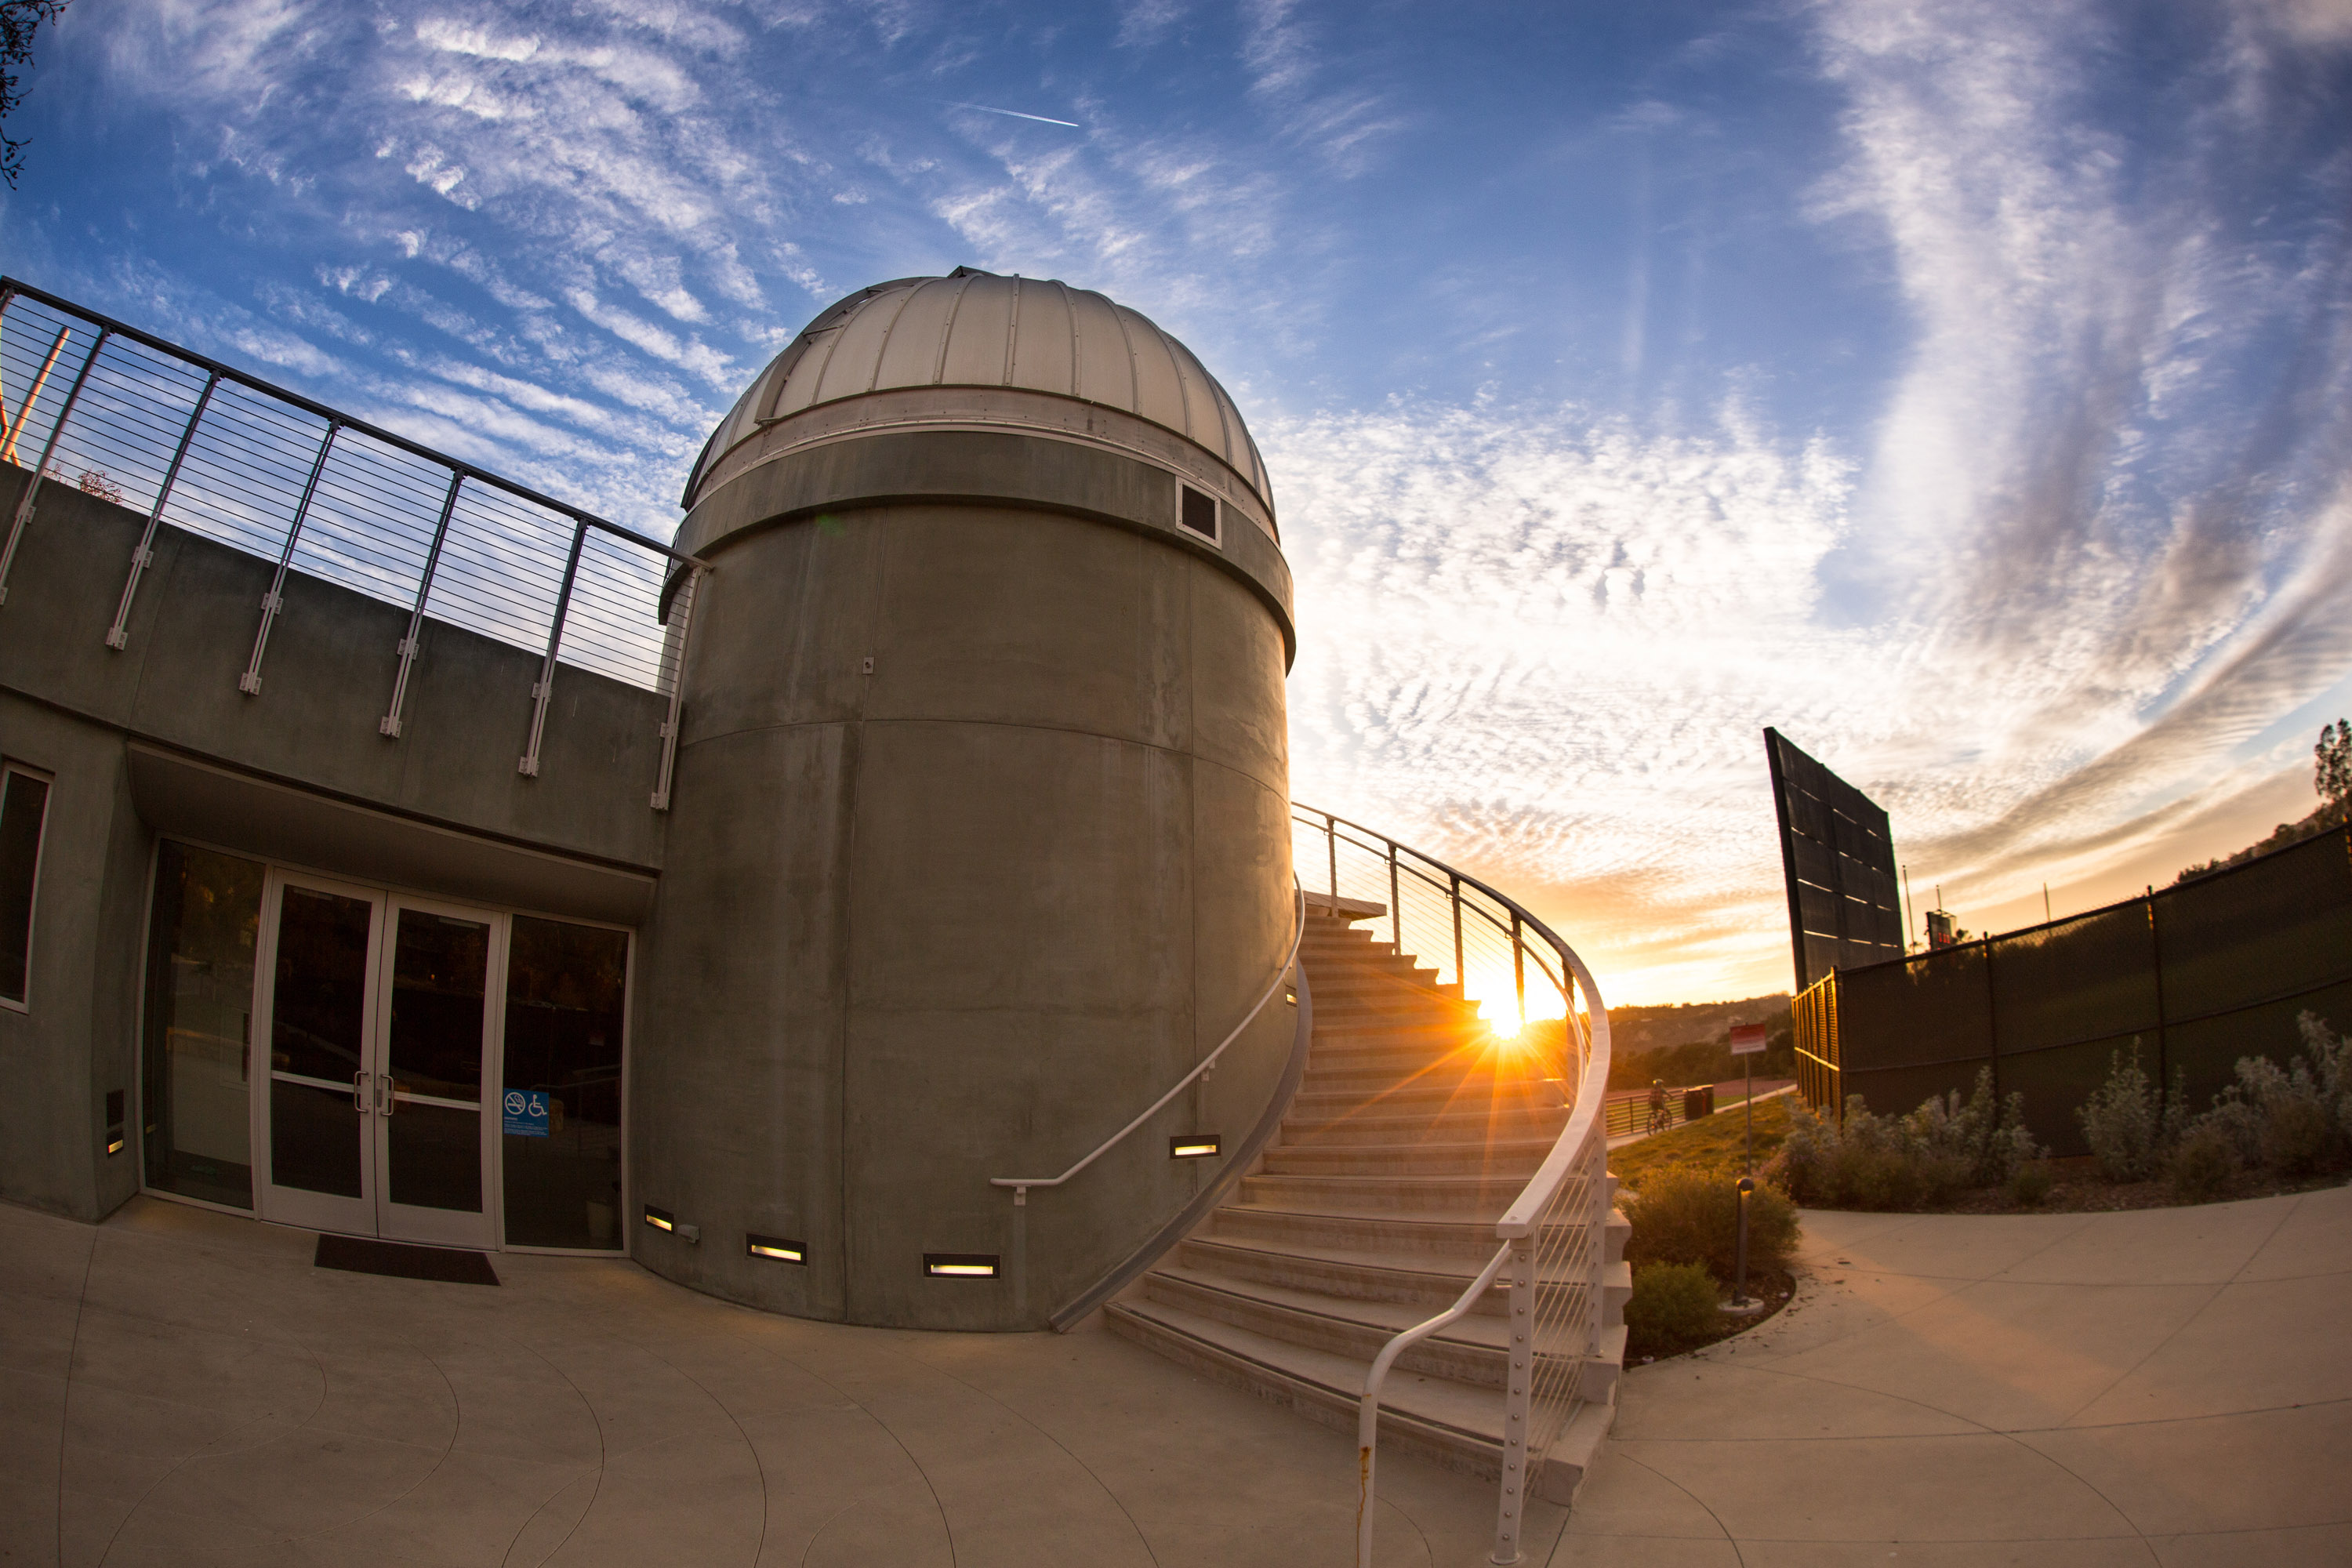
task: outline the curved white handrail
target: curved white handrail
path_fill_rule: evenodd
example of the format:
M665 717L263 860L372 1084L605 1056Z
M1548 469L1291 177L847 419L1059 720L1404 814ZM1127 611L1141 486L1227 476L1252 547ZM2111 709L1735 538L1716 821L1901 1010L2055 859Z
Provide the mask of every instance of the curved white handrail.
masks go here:
M990 1178L992 1185L1013 1188L1015 1205L1024 1205L1028 1189L1057 1187L1078 1174L1142 1125L1214 1065L1224 1050L1235 1042L1265 1008L1296 964L1305 929L1306 901L1303 888L1297 893L1294 934L1284 961L1276 970L1267 988L1234 1030L1192 1070L1132 1121L1059 1175L1052 1178Z
M1464 1295L1444 1311L1396 1335L1379 1352L1367 1373L1365 1394L1360 1405L1359 1420L1360 1495L1357 1512L1358 1562L1368 1566L1371 1563L1373 1478L1378 1421L1378 1391L1394 1362L1413 1344L1470 1313L1479 1297L1491 1289L1513 1253L1507 1245L1497 1251Z
M1584 961L1541 920L1489 885L1365 826L1312 807L1300 807L1323 819L1327 835L1343 825L1444 873L1455 888L1474 889L1508 911L1521 927L1549 944L1562 961L1560 982L1569 1008L1564 1028L1572 1041L1576 1028L1574 992L1582 992L1591 1027L1569 1121L1538 1169L1496 1223L1495 1233L1503 1245L1462 1295L1446 1310L1392 1337L1367 1370L1359 1412L1360 1493L1357 1512L1358 1563L1367 1568L1371 1561L1375 1460L1381 1390L1395 1362L1412 1346L1470 1313L1517 1256L1531 1246L1543 1219L1594 1135L1605 1136L1605 1089L1612 1054L1611 1025L1596 983ZM1498 1533L1498 1554L1509 1534L1516 1560L1516 1515L1506 1474L1505 1530ZM1605 1183L1593 1194L1596 1245L1607 1199ZM1514 1389L1507 1405L1517 1407L1523 1429L1526 1425L1526 1389ZM1587 1298L1597 1333L1601 1295L1596 1288ZM1532 1288L1532 1258L1518 1274L1520 1282ZM1497 926L1490 912L1464 905ZM1402 942L1402 910L1396 910L1400 946Z

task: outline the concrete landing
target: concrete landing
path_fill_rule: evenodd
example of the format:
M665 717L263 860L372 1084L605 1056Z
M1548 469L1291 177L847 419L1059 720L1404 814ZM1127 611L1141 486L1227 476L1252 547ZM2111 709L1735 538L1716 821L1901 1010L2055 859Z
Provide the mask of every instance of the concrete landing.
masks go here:
M1790 1309L1753 1334L1687 1358L1627 1370L1615 1431L1586 1484L1555 1563L1761 1568L1788 1564L2258 1565L2352 1563L2352 1190L2337 1188L2294 1197L2137 1213L2034 1216L1915 1216L1808 1213L1800 1292Z
M625 1262L499 1255L499 1289L314 1269L311 1235L142 1198L95 1228L0 1205L0 1563L340 1568L404 1565L869 1565L1030 1568L1346 1564L1351 1559L1353 1440L1202 1378L1112 1334L952 1334L860 1329L769 1316L700 1297ZM1381 1460L1381 1563L1469 1568L1492 1546L1494 1489L1399 1452ZM1565 1515L1531 1505L1531 1541L1549 1552Z

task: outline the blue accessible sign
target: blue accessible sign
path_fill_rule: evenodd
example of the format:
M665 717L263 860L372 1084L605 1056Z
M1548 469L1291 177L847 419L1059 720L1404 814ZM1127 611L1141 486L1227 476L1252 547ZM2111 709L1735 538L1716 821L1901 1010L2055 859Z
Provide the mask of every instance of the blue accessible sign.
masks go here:
M506 1134L530 1137L549 1136L549 1095L543 1091L527 1091L509 1089L503 1096L503 1128Z

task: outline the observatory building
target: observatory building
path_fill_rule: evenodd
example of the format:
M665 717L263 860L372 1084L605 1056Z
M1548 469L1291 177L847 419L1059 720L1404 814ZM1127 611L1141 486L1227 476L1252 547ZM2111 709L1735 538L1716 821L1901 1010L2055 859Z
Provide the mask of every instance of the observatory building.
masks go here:
M482 1248L626 1251L669 1279L770 1310L872 1324L1017 1330L1107 1289L1277 1116L1299 1056L1281 983L1297 943L1283 682L1297 643L1267 474L1233 401L1190 352L1137 312L1064 284L964 270L870 287L826 310L752 383L697 460L668 548L31 289L6 300L0 517L13 520L0 576L0 1057L15 1087L0 1109L0 1195L94 1219L140 1190L332 1233ZM1055 1180L1232 1037L1223 1055L1076 1181Z

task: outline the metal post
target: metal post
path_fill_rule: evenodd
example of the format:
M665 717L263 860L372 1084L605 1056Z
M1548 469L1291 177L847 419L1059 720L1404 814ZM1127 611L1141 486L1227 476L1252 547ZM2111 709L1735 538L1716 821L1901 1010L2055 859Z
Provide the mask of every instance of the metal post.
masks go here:
M2151 944L2151 964L2156 1003L2156 1026L2157 1043L2156 1062L2160 1115L2174 1110L2168 1099L2171 1088L2168 1072L2163 956L2160 931L2158 921L2156 899L2151 886L2146 898Z
M1533 1234L1512 1241L1508 1355L1496 1543L1489 1560L1498 1566L1520 1563L1519 1543L1527 1476L1534 1368L1537 1240L1542 1229L1539 1222Z
M1332 900L1332 913L1335 919L1339 915L1336 857L1336 818L1327 812L1327 846L1328 856L1329 889Z
M1745 1289L1747 1268L1749 1210L1749 1202L1755 1184L1752 1175L1743 1175L1737 1184L1738 1201L1738 1226L1736 1247L1735 1285L1732 1304L1733 1308L1744 1308L1748 1303Z
M519 773L534 778L540 773L539 760L544 722L561 641L586 531L586 523L576 523L568 556L545 653L541 679L533 687L534 708L527 751L519 762Z
M73 412L89 374L105 345L110 330L102 329L77 375L23 492L4 549L0 549L0 605L6 601L6 582L23 531L33 511L36 499L63 430ZM33 405L30 395L18 419L19 431ZM13 432L7 442L7 450L13 455L16 436Z
M678 655L673 670L667 714L660 729L663 745L659 773L651 799L652 810L666 811L669 808L682 710L682 693L688 647L699 585L705 569L698 563L690 568L688 580L679 595L680 603L674 601L673 614L682 616L678 636Z
M202 418L217 386L220 375L211 373L172 459L133 556L115 618L104 639L107 646L120 651L127 647L127 624L137 586L145 569L153 563L152 542L184 462Z
M1455 981L1464 999L1467 1000L1466 977L1464 963L1465 955L1461 902L1461 879L1458 874L1449 873Z
M1387 844L1387 851L1390 900L1390 914L1391 921L1394 952L1399 958L1402 956L1402 914L1396 844L1391 839Z
M70 334L70 326L61 328L24 402L13 417L0 419L0 460L14 464L16 460L16 442ZM5 414L5 405L0 404L0 414Z
M262 618L247 671L239 678L239 690L247 695L257 695L261 689L260 667L270 630L283 602L282 590L303 524L340 428L340 423L330 422L289 530L270 589L263 595Z
M1515 908L1512 916L1511 934L1518 1023L1520 1030L1524 1032L1528 1022L1526 998L1525 957L1522 931L1522 917Z
M407 627L396 648L400 660L387 712L379 722L380 735L398 739L404 727L401 714L412 666L419 647L422 619L464 477L463 473L453 473L421 576Z

